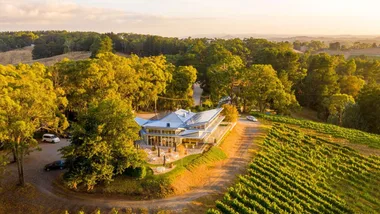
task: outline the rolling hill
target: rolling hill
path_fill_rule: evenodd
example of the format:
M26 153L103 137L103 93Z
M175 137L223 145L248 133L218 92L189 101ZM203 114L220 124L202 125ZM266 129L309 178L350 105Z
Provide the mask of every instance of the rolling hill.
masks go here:
M29 46L24 48L5 52L0 52L0 64L4 65L11 64L16 64L20 63L31 64L37 62L39 62L46 65L52 65L64 59L65 58L67 58L71 60L80 60L87 59L91 56L91 52L71 52L51 57L34 60L32 58L32 53L33 47ZM128 55L127 54L119 53L115 53L118 55L128 57Z

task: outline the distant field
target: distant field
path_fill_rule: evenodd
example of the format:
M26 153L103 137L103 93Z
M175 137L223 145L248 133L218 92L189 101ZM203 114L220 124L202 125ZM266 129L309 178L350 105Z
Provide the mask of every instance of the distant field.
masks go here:
M4 52L0 52L0 64L6 65L9 64L16 64L20 63L31 64L37 62L38 62L42 63L46 65L52 65L64 59L65 58L67 58L71 60L81 60L90 58L91 52L71 52L47 58L37 59L39 60L33 60L32 57L32 53L33 47L26 47L25 48ZM118 55L127 57L128 55L121 53L117 53Z
M339 51L331 50L317 51L316 54L321 53L327 53L331 55L344 55L346 59L351 58L355 56L365 55L371 58L380 58L380 48L369 48L365 49L362 49L346 51Z

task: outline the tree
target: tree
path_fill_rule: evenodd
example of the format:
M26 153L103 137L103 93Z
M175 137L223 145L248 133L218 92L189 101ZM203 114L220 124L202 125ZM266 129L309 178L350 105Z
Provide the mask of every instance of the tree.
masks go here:
M69 187L76 189L80 185L86 186L88 190L92 190L94 186L100 182L111 182L114 176L123 173L126 168L131 167L135 168L141 166L144 162L145 157L143 151L138 151L134 146L134 141L138 139L139 126L135 122L130 103L117 99L104 100L97 104L91 105L87 112L82 112L79 117L77 123L73 124L72 140L70 145L61 149L63 156L66 160L68 165L68 172L65 173L64 177Z
M91 46L90 50L91 52L91 58L95 58L98 54L102 53L111 52L113 51L113 44L111 38L107 36L102 36L104 37L98 37Z
M51 69L53 76L54 84L56 88L61 88L66 92L69 103L68 110L74 112L80 112L87 108L89 103L99 102L104 99L113 98L121 98L131 101L134 109L148 108L154 102L158 99L158 95L164 93L167 85L171 79L174 66L167 63L164 56L150 57L145 57L141 58L135 55L128 58L120 56L108 52L103 54L98 54L97 58L85 60L75 61L65 60L54 65Z
M167 83L166 92L163 96L169 99L160 99L160 105L167 109L184 108L191 107L193 104L193 85L196 80L196 74L197 72L195 68L191 66L180 66L176 68L172 74L172 80L168 85Z
M238 115L239 115L237 110L235 106L229 104L225 104L222 106L223 110L221 114L225 116L225 117L224 121L229 122L236 122L238 119Z
M339 93L338 76L335 71L336 66L337 62L336 58L328 55L329 54L317 54L319 55L312 56L310 62L308 69L307 75L303 81L302 80L302 85L297 93L298 99L302 105L307 106L316 110L321 111L323 107L322 103L325 98L337 93Z
M365 86L363 88L360 92L358 96L357 102L360 108L360 111L363 118L365 122L366 123L367 131L375 133L380 134L380 98L379 100L380 94L380 85L372 83Z
M2 178L3 174L4 176L5 171L5 167L8 162L8 157L5 156L7 155L0 154L0 193L2 189L2 182L1 184ZM0 145L0 149L1 147L3 145Z
M360 106L356 103L354 104L350 104L346 106L343 116L342 122L342 126L348 128L352 128L362 130L367 130L367 126L365 120L364 120L361 112L360 111Z
M332 50L340 50L341 46L339 42L334 42L336 43L330 43L329 45L329 49Z
M51 69L53 76L54 85L56 88L60 88L66 92L69 103L67 107L69 111L78 113L88 108L89 103L99 102L106 98L116 96L117 85L115 83L115 70L111 68L113 65L117 66L117 63L113 61L106 62L101 59L92 59L76 61L65 60L54 65Z
M352 97L356 98L363 86L364 86L365 82L364 80L357 76L344 76L339 79L339 81L340 89L341 93L347 94L352 96Z
M147 57L140 58L135 55L131 57L131 67L136 71L137 77L137 90L133 92L132 102L134 109L139 110L137 109L149 107L152 103L157 101L158 95L166 92L166 88L168 83L172 80L172 74L175 67L171 64L167 64L165 56Z
M208 73L209 73L209 69L214 65L226 62L232 58L232 53L225 48L222 44L216 43L215 42L211 44L204 51L203 62L200 67L195 67L198 71L198 80L200 83L201 87L204 91L206 93L211 93L212 88L211 90L212 85L210 77Z
M207 74L208 80L209 78L211 96L214 101L218 101L221 97L229 95L234 100L234 87L238 85L240 77L240 73L244 66L243 62L239 56L231 56L224 59L208 68Z
M245 70L242 75L242 98L248 103L257 105L260 112L265 112L266 108L272 107L274 109L278 111L278 113L287 114L293 107L298 106L298 104L295 98L294 94L287 92L281 81L278 77L275 70L273 69L271 65L252 65L251 67Z
M353 97L349 95L345 94L335 94L325 100L325 105L330 115L329 116L330 120L335 117L336 117L338 121L338 125L342 126L342 122L344 113L347 106L355 104L355 101Z
M68 124L63 115L59 114L58 107L66 104L66 100L56 95L61 92L54 89L52 81L47 78L48 74L45 68L42 64L36 63L30 66L21 64L15 67L10 65L6 66L0 66L0 141L5 142L12 151L16 158L19 179L19 183L22 187L25 183L24 176L24 156L37 147L38 143L33 137L34 133L38 130L44 129L56 132L60 129L62 130L66 128Z
M293 50L289 49L269 48L265 48L259 52L258 56L254 60L254 64L270 64L278 73L282 72L286 72L290 81L294 83L298 83L301 80L306 76L306 70L300 68L300 55L294 52Z
M356 63L354 59L352 59L348 61L347 62L343 60L338 65L336 69L337 74L341 76L348 76L355 75L356 69L357 68Z

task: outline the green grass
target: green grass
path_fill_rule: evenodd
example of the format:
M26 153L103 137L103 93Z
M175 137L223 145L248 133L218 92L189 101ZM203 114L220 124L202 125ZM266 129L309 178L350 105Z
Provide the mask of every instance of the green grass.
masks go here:
M253 115L259 118L262 118L266 120L288 124L297 125L303 128L313 129L314 130L321 133L330 135L337 138L343 138L348 140L352 143L357 144L363 144L367 145L372 148L380 149L380 135L373 134L358 130L354 129L345 128L338 126L330 124L320 123L307 120L297 119L292 118L283 116L279 116L267 115L259 113L254 113Z
M229 189L222 200L216 202L217 209L212 209L207 213L380 213L380 157L376 156L365 157L355 150L298 130L288 125L276 123L273 127L263 143L263 148L248 167L247 174L239 177L239 182Z
M171 185L175 178L180 175L187 170L192 171L197 167L203 165L208 165L220 160L226 159L227 157L225 153L218 147L211 147L211 149L207 151L202 154L196 154L187 156L181 159L174 162L175 168L172 170L166 173L158 175L153 175L152 170L149 170L146 177L142 179L137 179L122 175L116 177L110 184L101 186L94 190L97 192L112 194L121 194L126 195L132 198L140 199L144 199L159 198L165 197L173 193L173 189ZM160 165L147 164L147 167L160 166Z
M224 152L220 147L211 147L211 149L202 155L195 159L186 166L187 170L191 171L197 167L202 165L206 165L219 161L226 159L227 159L227 155Z

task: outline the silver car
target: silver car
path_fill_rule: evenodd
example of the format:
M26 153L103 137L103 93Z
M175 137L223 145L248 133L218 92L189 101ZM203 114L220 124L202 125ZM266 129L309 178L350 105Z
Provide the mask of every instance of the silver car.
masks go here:
M246 119L250 121L257 122L258 121L255 117L251 116L247 116Z

